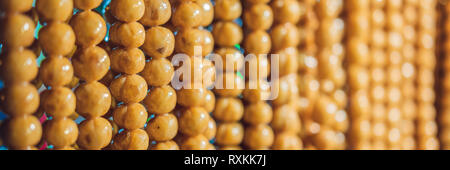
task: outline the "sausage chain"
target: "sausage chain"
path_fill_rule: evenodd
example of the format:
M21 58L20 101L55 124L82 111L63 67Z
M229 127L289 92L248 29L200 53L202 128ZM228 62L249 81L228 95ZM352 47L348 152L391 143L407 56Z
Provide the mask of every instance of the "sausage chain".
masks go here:
M111 69L122 74L112 81L110 85L111 94L117 102L124 102L113 111L113 118L115 123L124 130L115 136L114 135L112 149L121 150L148 150L149 138L145 130L141 129L145 125L148 115L147 111L144 106L140 102L146 97L148 89L147 84L144 78L137 74L143 70L145 66L145 54L138 48L143 45L145 40L145 29L143 25L138 22L144 15L145 11L145 2L142 0L112 0L110 6L111 13L118 21L111 26L110 37L112 42L119 46L111 51Z
M402 140L401 129L402 112L401 107L403 96L401 90L401 83L403 79L401 72L401 68L403 63L403 57L402 50L404 46L404 41L402 33L404 28L404 22L402 12L403 0L395 0L393 1L386 1L385 11L386 15L386 28L387 34L386 45L387 67L386 66L387 74L387 81L386 94L387 100L386 113L385 117L387 130L387 138L386 149L401 149L401 144Z
M1 131L4 144L10 149L24 150L37 149L35 146L40 142L42 135L42 127L39 121L33 114L38 110L39 104L39 93L35 86L29 82L35 79L38 74L38 69L36 61L36 56L28 47L34 42L34 37L35 23L31 18L23 13L32 9L33 0L16 1L18 0L2 0L0 3L0 11L6 14L1 18L0 41L3 45L2 53L0 57L1 62L0 67L1 73L1 78L5 84L5 88L2 93L2 109L9 117L2 125Z
M387 134L386 113L386 73L385 69L387 65L387 57L385 52L386 44L386 33L385 29L386 21L386 17L384 9L387 1L370 0L370 28L371 26L369 46L370 58L369 72L370 76L370 99L372 107L371 106L370 125L370 141L371 149L381 150L386 149Z
M218 123L215 142L219 147L219 149L241 149L240 146L244 136L244 128L240 121L244 114L244 109L243 102L238 98L241 94L243 90L242 87L246 81L236 73L243 68L244 62L244 57L239 50L234 47L242 42L243 36L243 32L241 27L233 21L239 18L242 13L242 6L240 0L217 0L215 3L215 15L216 21L213 26L213 35L217 49L214 51L222 58L223 66L222 70L216 70L219 74L217 79L218 83L222 83L223 88L217 88L213 91L217 94L215 108L213 112L213 116Z
M98 81L104 77L108 71L110 66L110 60L107 51L96 45L102 42L106 34L106 24L101 15L91 10L102 4L100 0L74 0L75 7L80 11L70 19L70 24L75 33L76 39L77 49L73 56L72 61L74 68L75 76L82 80L79 85L75 90L75 94L77 98L77 105L76 109L77 113L87 119L83 121L78 125L79 131L79 136L77 142L78 146L82 149L94 150L98 150L103 148L110 144L112 135L112 127L108 120L102 117L107 113L111 105L111 95L109 89Z
M211 53L214 47L214 40L212 34L208 31L201 28L210 24L213 19L214 13L212 4L206 0L175 0L172 4L175 9L172 16L171 23L178 31L175 37L175 52L187 55L187 59L183 65L191 74L182 76L189 80L183 78L183 82L188 82L181 89L177 91L177 103L180 107L178 115L178 120L179 134L175 139L182 150L206 150L215 149L213 145L210 143L208 138L212 138L214 126L210 126L213 120L207 111L212 111L211 105L205 102L210 102L212 96L210 92L207 88L212 85L215 74L215 70L212 62L203 57ZM199 51L196 47L201 47Z
M271 2L271 6L274 13L274 18L275 26L271 29L272 50L274 53L279 55L279 70L280 78L278 82L278 97L272 101L273 111L273 118L271 125L275 133L274 142L271 149L284 150L299 150L303 148L303 145L299 135L301 128L301 121L297 112L297 104L296 102L299 98L299 94L297 84L297 79L298 63L297 58L299 54L297 47L299 43L299 31L296 25L300 18L300 6L298 0L275 0Z
M371 105L369 97L370 89L369 71L368 69L370 61L369 45L370 25L370 20L369 16L370 4L370 0L349 0L346 5L347 27L347 38L346 40L348 72L349 94L351 103L349 111L351 122L349 136L350 134L350 147L353 149L370 149L370 130Z
M401 120L401 129L402 139L401 143L402 149L406 149L410 150L416 148L415 131L414 126L417 115L417 106L415 102L415 93L416 88L415 83L415 79L420 77L420 75L415 75L417 67L415 67L415 60L419 52L415 50L415 45L417 38L418 29L416 29L418 23L415 16L418 16L418 9L419 1L413 0L404 1L403 13L404 25L403 30L404 48L402 52L403 56L402 71L403 82L401 86L403 98L401 109L403 114L403 120Z
M52 119L44 123L44 139L56 149L74 149L70 146L76 142L79 133L77 125L73 120L67 117L74 113L76 108L76 97L70 88L64 86L69 84L73 80L74 70L70 61L66 56L70 54L75 46L75 34L73 30L69 25L65 23L72 15L73 7L73 0L40 0L36 2L36 8L40 17L40 21L48 24L39 31L39 43L46 57L41 64L39 72L39 77L48 88L41 93L41 107ZM54 10L47 10L49 9L56 9Z
M416 137L417 149L422 150L435 150L439 149L439 141L437 137L438 133L438 127L436 121L436 109L434 105L435 99L434 85L435 85L434 73L436 65L436 59L435 48L437 29L436 31L437 15L436 8L437 4L437 0L431 0L427 1L418 1L418 15L417 39L416 43L417 55L416 62L417 72L416 87L417 85L416 102L418 108L416 122Z
M450 149L450 118L449 104L450 95L448 95L450 91L450 74L444 74L450 71L450 46L449 48L450 42L450 26L449 28L450 19L449 15L450 13L450 4L449 3L445 4L442 4L441 11L440 9L441 15L441 19L442 23L439 25L441 33L443 38L442 38L440 47L440 51L442 55L441 58L442 61L440 73L445 73L441 75L440 90L440 94L438 103L439 107L440 130L439 135L440 139L441 149L448 150Z
M270 35L266 31L272 26L273 20L273 13L271 7L267 4L270 0L244 0L244 24L247 28L244 40L244 48L247 55L252 54L255 56L248 61L247 62L245 75L248 79L251 72L256 72L256 78L250 79L246 82L245 88L243 94L244 99L247 103L245 107L243 120L247 125L244 132L244 138L243 143L246 148L251 150L260 149L268 149L272 146L274 139L274 133L271 127L268 125L272 120L273 115L271 106L265 101L267 96L268 89L264 87L268 85L266 80L264 80L269 74L269 61L265 55L270 53L272 44ZM253 83L254 88L251 87Z
M176 92L169 84L174 75L174 68L171 62L166 57L170 56L174 50L175 42L175 38L171 30L161 25L169 21L172 13L172 9L169 0L145 0L145 9L144 16L141 18L140 23L147 27L145 41L142 47L143 51L152 59L148 62L147 61L141 74L150 88L146 98L143 100L149 114L154 114L154 118L150 119L146 127L146 131L150 141L155 141L156 143L150 146L150 149L155 150L178 150L179 146L172 140L176 135L178 131L178 121L176 116L171 112L175 108L177 99Z
M317 57L318 59L318 73L320 85L320 94L314 106L314 112L312 115L312 120L317 123L314 132L316 132L310 136L315 149L345 149L346 143L345 137L343 132L346 130L348 121L346 121L347 112L344 109L347 103L347 99L345 93L341 88L344 86L346 77L344 69L342 68L344 49L341 43L343 35L344 26L344 22L340 17L343 6L343 0L322 0L315 5L315 9L319 22L319 26L316 35L316 41L318 49Z
M319 83L317 77L318 70L317 65L317 45L315 41L316 37L316 32L319 25L317 16L314 9L316 4L316 0L301 0L300 2L301 18L298 24L300 35L300 40L298 48L299 49L298 66L298 77L297 82L299 94L299 98L297 102L298 111L302 121L302 128L301 135L305 149L314 149L310 136L318 132L317 131L318 124L312 121L312 116L315 103L319 94Z

